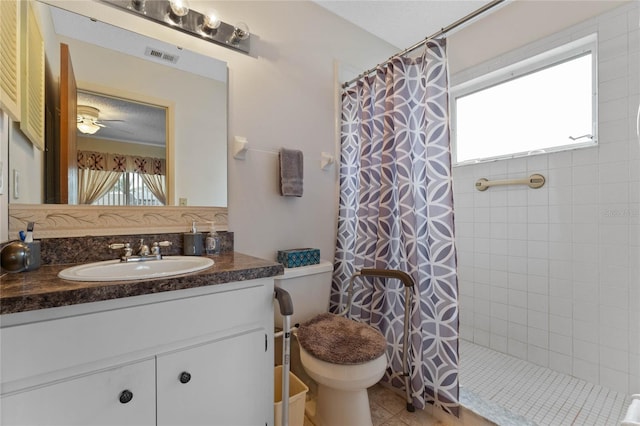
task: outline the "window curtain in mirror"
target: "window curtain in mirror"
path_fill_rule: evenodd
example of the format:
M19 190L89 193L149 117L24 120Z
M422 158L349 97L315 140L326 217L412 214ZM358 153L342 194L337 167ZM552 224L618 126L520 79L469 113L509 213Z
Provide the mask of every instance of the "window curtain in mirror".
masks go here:
M79 204L91 204L102 197L114 187L122 173L132 172L140 174L147 186L160 202L166 205L166 186L165 182L166 166L165 159L88 151L77 151L77 160L79 180Z
M96 152L82 151L77 151L78 181L78 204L91 204L99 199L115 186L122 172L126 172L126 157L122 155Z
M411 390L414 405L421 409L429 402L453 414L458 414L458 322L456 260L454 242L451 162L448 117L448 83L445 39L427 42L420 58L395 58L377 68L376 74L362 78L342 94L340 192L337 243L330 309L337 313L351 276L362 268L398 269L410 273L416 284L412 297L410 338ZM399 280L366 279L361 277L356 280L352 318L368 323L380 330L387 337L389 365L383 380L395 387L404 389L402 358L404 291Z

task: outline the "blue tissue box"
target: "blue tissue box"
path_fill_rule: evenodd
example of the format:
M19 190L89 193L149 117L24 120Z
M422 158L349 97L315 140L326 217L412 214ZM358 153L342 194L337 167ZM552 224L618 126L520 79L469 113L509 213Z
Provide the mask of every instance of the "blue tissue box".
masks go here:
M277 261L283 264L284 267L291 268L299 267L308 265L319 264L320 262L320 250L311 248L296 248L298 249L283 250L279 250L277 254Z

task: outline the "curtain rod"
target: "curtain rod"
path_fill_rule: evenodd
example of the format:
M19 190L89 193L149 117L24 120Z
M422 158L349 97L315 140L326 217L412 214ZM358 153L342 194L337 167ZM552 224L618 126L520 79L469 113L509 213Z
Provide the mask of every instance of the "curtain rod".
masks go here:
M395 58L400 57L412 51L425 44L429 41L444 34L482 14L492 8L505 1L506 0L494 0L476 10L461 18L422 40L394 55L389 58L385 63L390 61ZM374 72L380 64L362 73L356 77L342 84L342 89L346 88L361 78Z

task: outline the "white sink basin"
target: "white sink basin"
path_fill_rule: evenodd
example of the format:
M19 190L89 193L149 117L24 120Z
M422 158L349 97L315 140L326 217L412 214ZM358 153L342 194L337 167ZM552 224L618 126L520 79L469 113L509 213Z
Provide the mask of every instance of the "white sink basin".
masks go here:
M63 279L77 281L111 281L134 280L161 278L195 272L208 268L214 264L213 260L205 257L187 256L167 256L159 260L150 260L139 262L122 262L118 259L84 264L67 268L59 272L58 276Z

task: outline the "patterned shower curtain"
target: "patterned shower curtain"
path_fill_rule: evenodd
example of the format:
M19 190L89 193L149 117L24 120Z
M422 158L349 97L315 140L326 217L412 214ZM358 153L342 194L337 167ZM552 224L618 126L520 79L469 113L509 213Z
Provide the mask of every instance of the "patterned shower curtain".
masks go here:
M454 244L452 186L448 116L448 85L445 40L435 40L427 43L420 58L396 58L378 68L375 75L364 77L342 94L342 115L339 216L335 269L332 286L331 311L337 312L344 300L349 279L357 271L364 268L397 269L410 273L416 284L412 297L410 342L411 390L414 405L420 409L430 402L457 416L458 407L458 317L456 260ZM404 310L404 290L400 281L358 278L351 318L368 323L379 329L387 338L389 366L383 380L398 388L405 388L402 373L402 349Z

